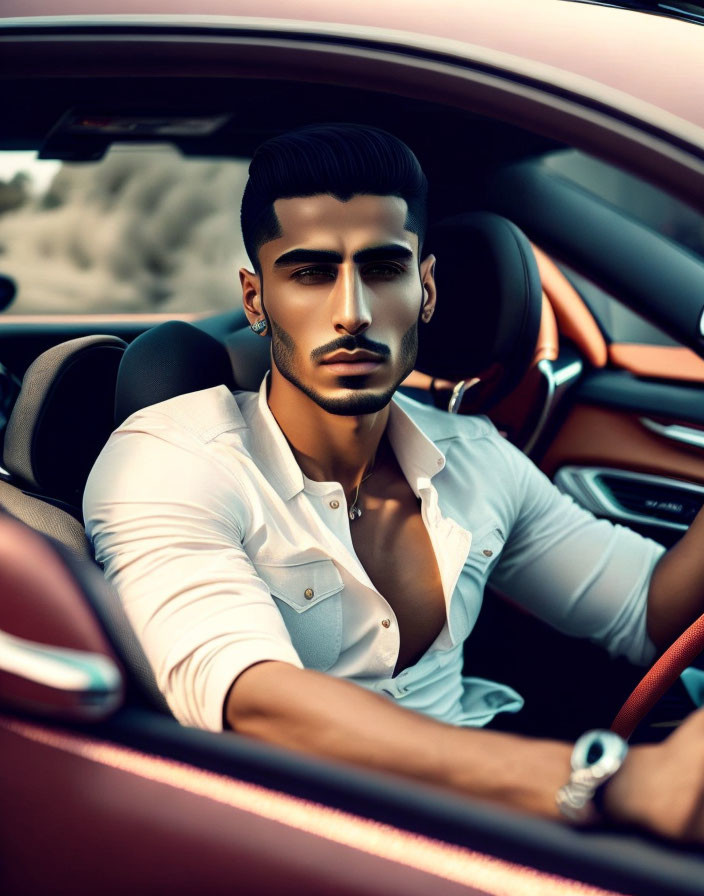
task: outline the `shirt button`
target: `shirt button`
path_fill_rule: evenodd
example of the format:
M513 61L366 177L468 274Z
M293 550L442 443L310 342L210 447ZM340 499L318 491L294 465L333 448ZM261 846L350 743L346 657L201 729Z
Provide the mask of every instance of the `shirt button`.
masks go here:
M331 500L329 503L330 508L334 510L338 509L340 506L340 502L337 500Z
M484 556L489 557L490 557L493 555L493 551L489 549L484 549L483 552Z
M391 620L387 618L384 618L381 623L384 628L389 628L391 624Z
M304 592L304 596L307 600L311 600L314 596L314 590L311 588L307 588Z

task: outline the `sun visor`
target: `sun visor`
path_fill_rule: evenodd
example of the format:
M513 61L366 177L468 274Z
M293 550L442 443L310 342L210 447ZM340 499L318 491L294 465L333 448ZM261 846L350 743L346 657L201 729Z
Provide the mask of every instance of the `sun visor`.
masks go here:
M39 158L69 161L95 161L101 159L109 147L115 142L144 143L172 143L187 151L198 154L199 144L213 136L230 121L231 116L227 114L211 114L133 113L108 113L73 109L63 115L47 136L39 152Z

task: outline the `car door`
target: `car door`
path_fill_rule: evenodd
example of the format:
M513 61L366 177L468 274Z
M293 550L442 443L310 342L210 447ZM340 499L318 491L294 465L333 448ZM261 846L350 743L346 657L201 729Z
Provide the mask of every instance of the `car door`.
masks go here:
M560 309L562 355L577 351L584 369L564 395L554 395L549 418L533 450L534 459L559 487L596 514L627 525L669 546L681 536L704 502L704 403L702 397L704 362L695 351L703 346L700 320L704 303L704 216L640 180L580 153L562 153L553 158L516 167L497 178L494 199L552 259L554 276L563 283L548 283L548 291L558 288L575 293L572 309Z

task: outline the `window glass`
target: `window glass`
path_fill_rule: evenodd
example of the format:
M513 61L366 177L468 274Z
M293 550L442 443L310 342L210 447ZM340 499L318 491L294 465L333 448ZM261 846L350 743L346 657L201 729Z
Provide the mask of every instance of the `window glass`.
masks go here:
M545 166L598 196L632 217L704 259L704 215L663 191L632 175L577 150L564 150L546 155L543 161Z
M34 153L0 152L0 274L14 279L18 293L2 315L70 313L171 313L227 310L238 306L241 300L238 267L249 264L242 244L239 220L240 202L247 176L248 160L184 158L171 146L122 146L114 147L101 161L93 163L67 163L37 159Z
M583 299L607 336L610 342L676 346L681 344L643 318L595 284L566 265L560 264L561 269Z
M577 150L563 150L546 155L541 164L585 189L704 260L704 216L689 206L643 180ZM612 341L674 346L679 344L658 328L645 320L620 301L564 265L564 272L587 303L604 331Z

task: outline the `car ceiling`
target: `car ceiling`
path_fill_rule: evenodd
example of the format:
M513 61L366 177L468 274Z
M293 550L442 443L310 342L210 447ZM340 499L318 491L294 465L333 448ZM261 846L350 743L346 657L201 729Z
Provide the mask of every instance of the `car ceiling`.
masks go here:
M300 31L322 29L330 34L399 35L404 42L418 40L433 48L465 46L483 50L484 57L499 56L550 67L553 78L560 71L583 77L646 101L654 101L669 113L702 125L702 107L696 92L691 90L691 73L701 55L700 32L689 23L640 14L627 9L543 0L501 0L417 0L385 4L370 0L357 0L353 3L331 3L327 0L204 0L196 6L189 0L4 0L0 19L15 29L45 23L55 28L70 24L130 22L163 27L176 23L215 28L257 23L264 27L292 26ZM672 65L672 46L677 46L678 65Z

